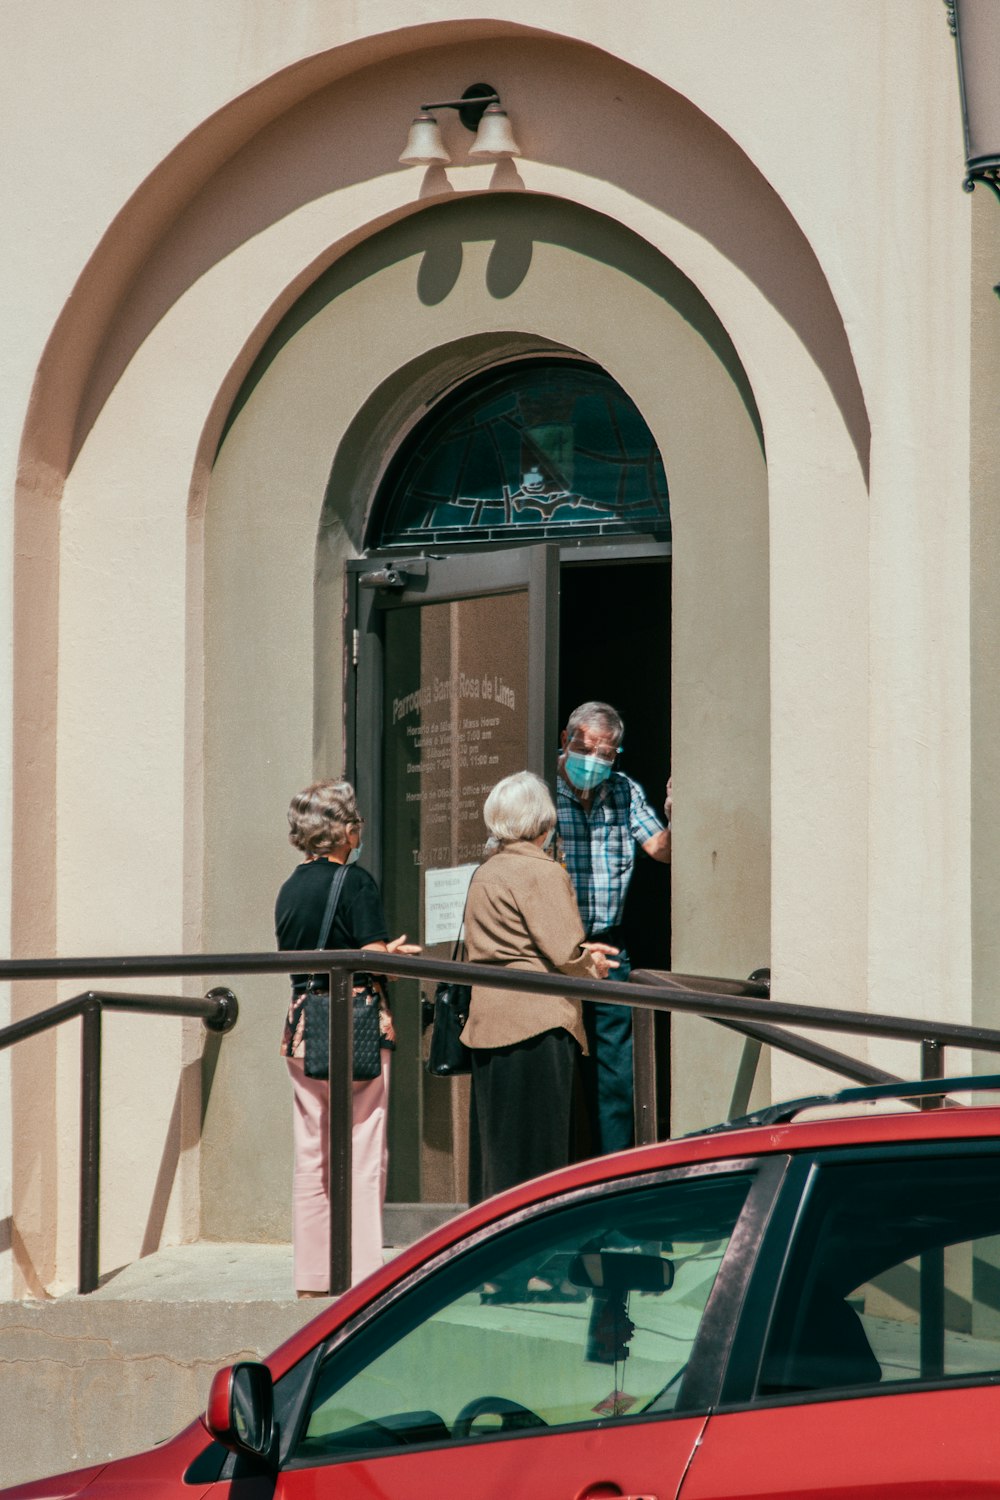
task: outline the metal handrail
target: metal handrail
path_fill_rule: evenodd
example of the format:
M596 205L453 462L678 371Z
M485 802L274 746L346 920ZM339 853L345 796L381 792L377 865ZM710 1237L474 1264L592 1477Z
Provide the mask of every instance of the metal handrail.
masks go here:
M90 991L0 1028L0 1051L79 1017L81 1021L81 1046L78 1289L82 1294L95 1290L99 1277L100 1135L102 1064L102 1014L105 1008L135 1013L201 1018L206 1028L216 1033L226 1033L236 1025L239 1010L237 997L230 989L222 987L211 989L204 998L129 994Z
M655 1074L651 1064L653 1015L658 1011L696 1014L861 1082L893 1081L893 1077L823 1045L789 1034L774 1024L910 1041L921 1046L921 1077L943 1077L943 1050L948 1046L1000 1053L1000 1030L770 1000L767 984L645 970L634 970L629 982L598 980L362 950L132 956L105 958L15 959L0 961L0 981L327 972L330 980L330 1056L345 1058L345 1068L331 1071L329 1121L329 1192L339 1211L331 1215L330 1290L338 1293L350 1286L350 1161L352 1080L347 1060L352 1056L352 975L375 968L389 977L431 982L488 983L490 987L628 1005L636 1023L636 1138L641 1144L655 1139ZM87 1018L107 1007L164 1014L215 1016L217 1031L234 1025L236 1000L230 991L213 990L204 1000L90 992L0 1030L0 1049L79 1014L85 1021L85 1054ZM92 1291L97 1282L96 1196L85 1211L81 1191L80 1291ZM100 1090L99 1033L91 1019L90 1064ZM99 1137L90 1135L84 1155L95 1157ZM95 1182L95 1159L87 1167L89 1183ZM226 1011L222 995L230 996L232 1010ZM223 1013L234 1018L219 1025Z

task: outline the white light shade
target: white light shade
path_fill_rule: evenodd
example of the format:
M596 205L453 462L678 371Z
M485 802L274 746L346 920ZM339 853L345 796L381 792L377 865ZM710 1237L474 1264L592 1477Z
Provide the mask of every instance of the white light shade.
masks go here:
M477 131L475 141L468 153L471 159L499 160L520 156L521 152L513 135L508 116L499 104L491 104L486 107Z
M436 118L430 113L422 112L413 119L404 151L399 158L400 163L411 165L444 165L450 163L451 157L444 145Z

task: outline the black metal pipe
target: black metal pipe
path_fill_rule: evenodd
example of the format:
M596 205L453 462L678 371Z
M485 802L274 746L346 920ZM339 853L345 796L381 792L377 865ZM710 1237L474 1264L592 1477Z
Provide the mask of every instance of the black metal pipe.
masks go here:
M782 1028L767 1025L728 1021L716 1022L751 1039L777 1048L801 1059L864 1084L896 1083L904 1081L897 1076L811 1040L795 1036Z
M1000 1053L1000 1031L951 1023L930 1023L882 1014L772 1001L766 984L644 970L634 971L631 982L573 980L565 976L379 953L379 970L392 977L477 983L541 994L569 995L631 1006L641 1039L654 1011L677 1011L701 1015L857 1080L897 1081L891 1076L807 1039L795 1039L773 1023L920 1042L925 1071L934 1057L939 1076L944 1045ZM219 987L203 999L91 992L0 1029L0 1050L79 1014L84 1015L82 1098L84 1146L81 1162L81 1291L97 1283L97 1208L99 1184L100 1008L199 1016L213 1029L226 1030L234 1023L238 1007L233 992ZM365 950L176 955L0 961L0 982L119 976L143 977L327 970L331 977L330 1058L350 1058L352 1036L351 993L353 972L364 970L372 958ZM331 1216L330 1291L343 1291L350 1283L350 1202L351 1076L346 1067L334 1070L330 1091L330 1189L339 1211ZM644 1076L650 1048L640 1042L637 1139L655 1138L655 1074Z
M97 1287L99 1274L100 1133L102 1042L102 1005L96 998L84 997L81 1013L81 1129L79 1196L78 1286L81 1294L89 1293Z
M353 1056L353 972L340 969L330 971L328 1125L329 1190L329 1291L335 1295L347 1290L351 1283L352 1230L352 1132L353 1072L351 1064Z
M928 1080L943 1077L943 1048L937 1040L926 1038L921 1043L921 1080ZM943 1107L944 1100L942 1095L930 1095L920 1101L920 1110L929 1110Z
M78 996L72 999L58 1003L35 1014L21 1019L0 1029L0 1051L17 1043L82 1015L87 996Z
M634 1120L635 1141L637 1145L651 1144L656 1141L657 1112L657 1090L655 1058L655 1012L639 1010L633 1013L633 1038Z
M929 1038L945 1044L1000 1053L1000 1031L946 1022L931 1023L875 1012L853 1011L824 1006L800 1005L766 999L766 985L759 986L759 995L745 982L648 970L634 970L630 982L585 980L497 967L380 953L378 969L391 977L436 981L440 978L542 994L561 994L654 1010L678 1011L718 1019L771 1022L917 1042ZM195 974L280 973L321 969L362 970L371 963L371 954L361 950L148 956L49 960L5 960L0 963L0 981L61 978L181 976Z
M78 1290L83 1295L96 1289L99 1278L100 1158L102 1061L102 1015L104 1008L145 1013L200 1017L207 1028L224 1033L236 1024L239 1009L237 997L230 989L219 986L202 999L191 997L158 996L91 991L55 1005L0 1030L0 1050L79 1016L81 1020L80 1139L78 1235Z
M748 1111L758 1068L762 1042L752 1037L746 1035L726 1117L729 1122L744 1117ZM713 1023L728 1026L737 1031L743 1030L728 1023Z
M94 1003L105 1009L200 1018L209 1029L223 1032L232 1029L238 1016L238 1001L232 990L219 986L203 998L147 995L90 991L54 1005L0 1029L0 1051L21 1041L81 1015Z
M693 992L655 987L659 977L656 970L635 970L631 977L638 985L649 986L656 995L653 1007L698 1014L717 1020L780 1021L790 1025L889 1038L919 1043L930 1037L943 1045L954 1045L992 1052L1000 1051L1000 1031L952 1023L911 1020L882 1013L843 1010L835 1007L796 1005L780 1001L732 998L715 991ZM602 999L613 1001L618 996L602 995ZM621 992L625 987L618 984L615 989ZM643 1004L637 997L634 1003Z
M944 1375L945 1260L943 1247L931 1247L919 1256L920 1276L920 1358L921 1378L925 1380L939 1379ZM943 1076L942 1048L937 1041L927 1038L921 1044L921 1079L929 1081ZM943 1107L944 1099L939 1095L930 1095L920 1099L919 1108L923 1110Z

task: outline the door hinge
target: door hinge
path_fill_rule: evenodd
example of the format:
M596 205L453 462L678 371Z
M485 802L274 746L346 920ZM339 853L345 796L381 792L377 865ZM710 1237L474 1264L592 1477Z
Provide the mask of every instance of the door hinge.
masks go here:
M359 662L359 654L360 636L358 628L352 629L352 666L356 668Z

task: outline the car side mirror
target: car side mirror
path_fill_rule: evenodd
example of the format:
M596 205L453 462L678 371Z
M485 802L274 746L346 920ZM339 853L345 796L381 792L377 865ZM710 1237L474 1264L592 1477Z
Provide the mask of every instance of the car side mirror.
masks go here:
M213 1377L203 1424L214 1439L232 1451L268 1462L272 1457L275 1436L273 1384L270 1370L262 1363L245 1361L223 1368Z

